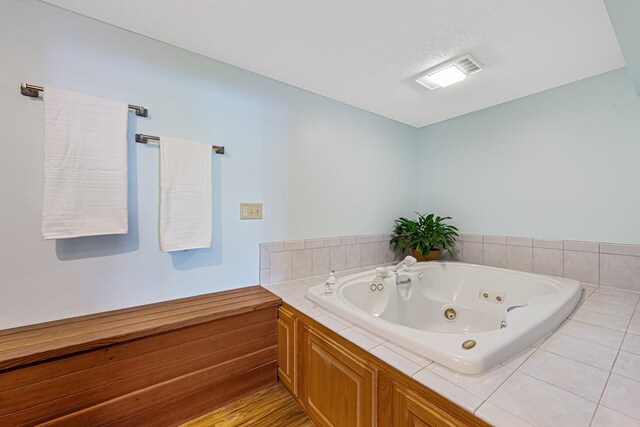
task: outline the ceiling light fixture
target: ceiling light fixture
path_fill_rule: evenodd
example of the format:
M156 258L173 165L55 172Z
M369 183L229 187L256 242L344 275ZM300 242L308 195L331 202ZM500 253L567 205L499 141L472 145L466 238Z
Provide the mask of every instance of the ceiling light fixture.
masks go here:
M431 90L434 90L442 87L446 87L464 80L470 75L474 74L482 70L481 65L470 55L468 54L461 57L450 60L431 68L420 75L415 81Z

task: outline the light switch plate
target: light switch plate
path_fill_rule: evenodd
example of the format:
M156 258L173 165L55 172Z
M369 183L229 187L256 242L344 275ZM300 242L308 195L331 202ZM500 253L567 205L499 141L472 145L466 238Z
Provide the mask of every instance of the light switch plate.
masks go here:
M257 219L262 219L262 203L240 203L240 220Z

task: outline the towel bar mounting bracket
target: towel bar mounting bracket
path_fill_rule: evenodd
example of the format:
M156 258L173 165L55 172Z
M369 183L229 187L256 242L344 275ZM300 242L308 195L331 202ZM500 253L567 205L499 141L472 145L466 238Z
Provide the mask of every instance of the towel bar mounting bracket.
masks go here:
M20 88L21 90L21 94L28 97L38 98L40 96L39 94L39 90L36 88L31 87L27 84L23 83Z

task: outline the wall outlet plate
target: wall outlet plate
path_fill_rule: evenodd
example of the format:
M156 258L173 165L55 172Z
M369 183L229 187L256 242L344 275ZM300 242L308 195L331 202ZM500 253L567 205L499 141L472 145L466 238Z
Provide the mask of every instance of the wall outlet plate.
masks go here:
M240 220L258 219L262 219L262 203L240 203Z

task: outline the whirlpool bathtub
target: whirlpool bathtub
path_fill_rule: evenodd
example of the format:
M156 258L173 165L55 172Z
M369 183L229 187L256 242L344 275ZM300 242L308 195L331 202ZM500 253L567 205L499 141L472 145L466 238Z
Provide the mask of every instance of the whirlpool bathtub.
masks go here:
M325 294L326 285L322 284L309 289L306 296L321 306L398 344L456 371L467 374L476 374L486 371L520 353L550 333L566 319L581 299L581 287L578 281L490 267L451 262L429 262L417 264L401 272L399 283L395 274L385 279L377 279L375 270L356 274L339 279L330 295Z

